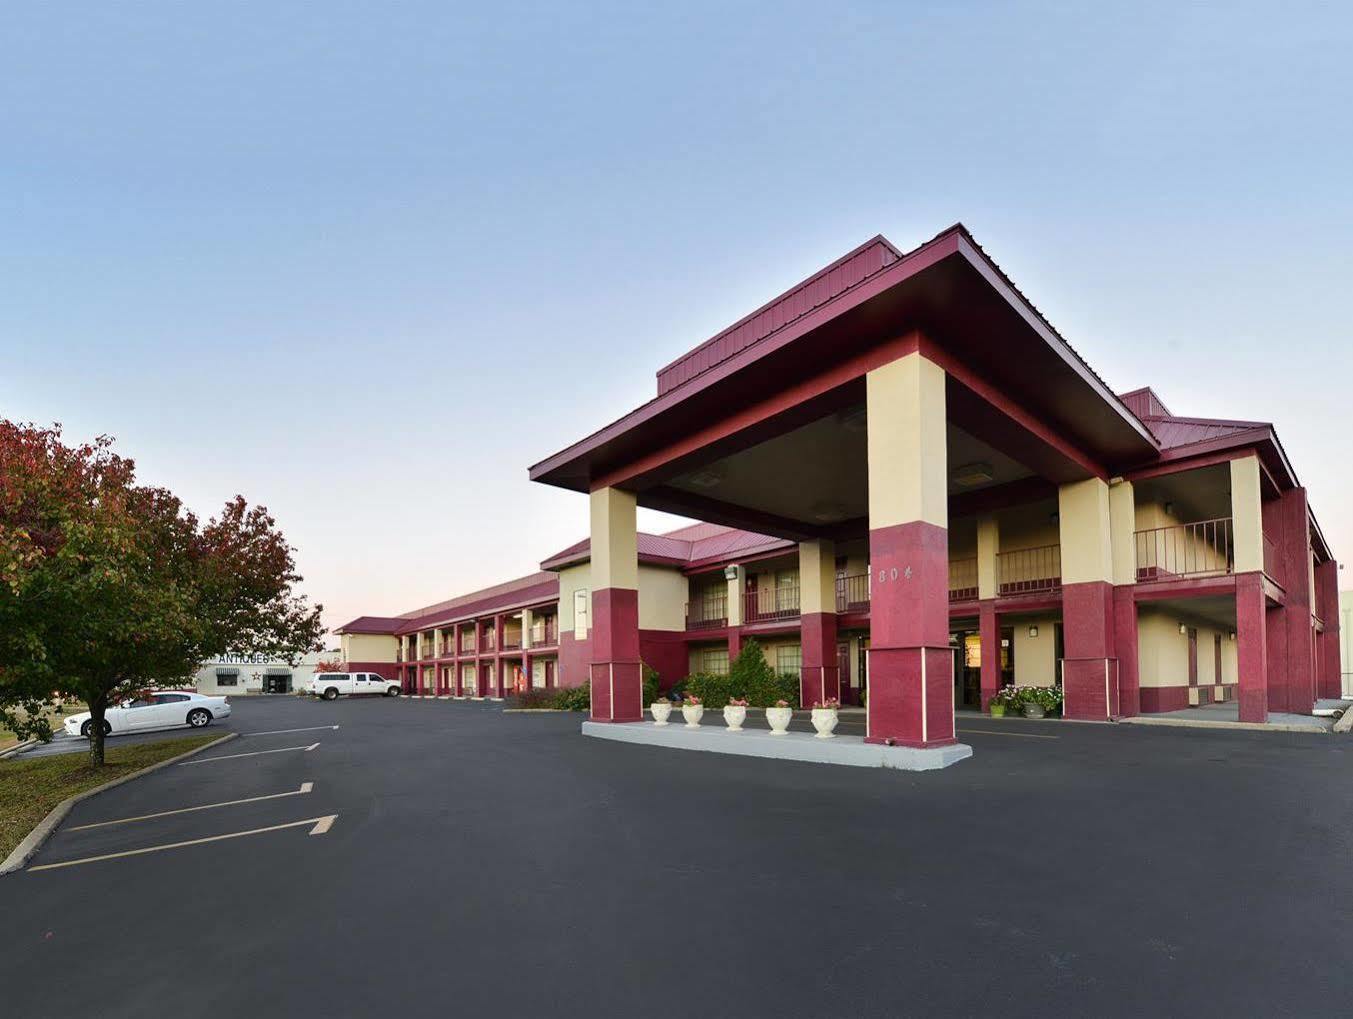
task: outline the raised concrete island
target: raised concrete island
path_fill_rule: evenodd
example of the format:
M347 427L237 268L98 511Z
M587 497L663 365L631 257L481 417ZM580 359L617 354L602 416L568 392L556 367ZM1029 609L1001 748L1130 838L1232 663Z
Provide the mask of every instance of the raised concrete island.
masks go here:
M841 735L822 740L813 734L790 731L782 735L751 729L735 732L713 725L690 728L681 723L658 727L651 722L607 723L583 721L581 730L584 735L623 742L671 748L806 762L915 771L940 769L972 756L972 747L960 743L926 749L865 743L861 736Z

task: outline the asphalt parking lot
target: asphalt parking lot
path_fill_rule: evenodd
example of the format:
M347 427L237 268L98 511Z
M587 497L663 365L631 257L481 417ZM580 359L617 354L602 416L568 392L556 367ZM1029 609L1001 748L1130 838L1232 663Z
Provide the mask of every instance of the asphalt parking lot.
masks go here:
M577 715L501 713L500 706L444 701L237 699L231 722L239 738L80 804L24 872L1 878L0 970L14 1014L97 1000L100 1016L461 1015L751 1015L1346 1014L1353 987L1353 896L1349 890L1353 820L1349 743L1327 735L1259 734L960 718L976 757L939 773L909 774L692 753L582 739Z

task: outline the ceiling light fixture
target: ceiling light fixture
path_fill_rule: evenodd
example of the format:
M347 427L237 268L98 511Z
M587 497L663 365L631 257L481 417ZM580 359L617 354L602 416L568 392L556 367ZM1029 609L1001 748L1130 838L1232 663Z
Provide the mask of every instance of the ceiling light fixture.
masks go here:
M984 462L975 462L955 468L951 474L951 480L957 487L969 487L990 482L994 477L992 465Z

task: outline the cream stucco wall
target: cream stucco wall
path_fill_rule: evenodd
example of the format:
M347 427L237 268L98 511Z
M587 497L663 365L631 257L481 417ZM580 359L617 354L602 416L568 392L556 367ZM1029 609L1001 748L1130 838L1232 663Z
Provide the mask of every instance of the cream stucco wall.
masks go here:
M1014 678L1017 686L1055 686L1057 668L1055 631L1056 620L1052 617L1036 619L1022 619L1012 623L1013 636ZM1031 626L1037 626L1038 635L1032 638L1029 632Z
M1083 481L1061 485L1058 493L1062 583L1072 584L1096 581L1111 581L1113 574L1108 485L1100 478L1091 478Z
M1140 684L1145 688L1187 686L1189 682L1188 634L1179 632L1180 624L1197 629L1197 676L1199 686L1215 684L1215 637L1221 636L1221 683L1232 684L1238 682L1236 642L1229 639L1229 629L1195 623L1164 612L1141 610L1138 617L1138 648Z
M354 634L342 634L340 645L342 657L345 662L394 663L399 641L392 635Z
M584 639L586 632L579 632L575 615L575 593L580 591L588 594L589 610L590 616L590 563L583 563L578 565L565 568L558 572L559 584L559 629L560 633L573 632L578 639ZM585 619L584 624L590 627Z
M685 608L689 598L689 583L687 577L675 568L663 567L641 564L638 571L639 586L638 607L640 628L647 630L685 631Z

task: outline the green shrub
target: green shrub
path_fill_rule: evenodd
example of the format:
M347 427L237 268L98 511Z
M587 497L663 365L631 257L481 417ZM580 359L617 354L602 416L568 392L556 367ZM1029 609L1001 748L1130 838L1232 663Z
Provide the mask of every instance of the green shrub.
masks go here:
M683 689L683 695L693 695L699 698L709 711L721 710L733 695L728 676L710 673L696 673L686 678L681 685Z
M529 687L516 696L516 708L544 709L553 707L557 692L556 690L537 687Z
M657 670L641 662L643 691L642 695L643 699L642 704L644 708L658 700L660 693L660 678Z
M590 684L585 682L579 686L558 688L555 692L553 707L563 710L580 711L590 711Z

